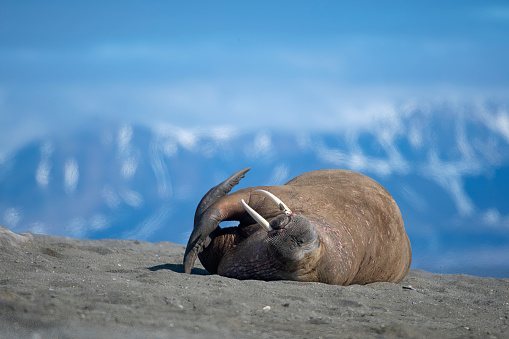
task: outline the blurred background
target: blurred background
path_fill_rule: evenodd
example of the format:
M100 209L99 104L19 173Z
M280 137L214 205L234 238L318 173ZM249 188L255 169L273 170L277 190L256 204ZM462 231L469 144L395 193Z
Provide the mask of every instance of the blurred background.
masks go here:
M12 230L92 239L116 238L187 243L196 206L204 193L238 169L253 167L237 188L262 185L279 185L306 171L324 168L346 168L369 175L387 188L399 204L413 248L413 268L442 273L460 273L509 278L509 4L505 1L231 1L5 1L0 2L0 224Z

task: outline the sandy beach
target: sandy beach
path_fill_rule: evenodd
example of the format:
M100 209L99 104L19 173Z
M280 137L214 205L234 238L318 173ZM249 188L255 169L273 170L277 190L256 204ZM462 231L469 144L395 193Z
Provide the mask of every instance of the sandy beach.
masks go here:
M401 283L376 283L363 286L355 285L346 287L314 283L300 283L288 281L242 281L209 274L198 264L190 276L183 273L182 261L184 246L167 242L151 243L132 240L87 240L41 235L34 235L34 239L21 246L1 245L0 253L0 338L91 338L95 337L110 338L392 338L509 338L509 279L484 278L466 275L441 275L413 269Z

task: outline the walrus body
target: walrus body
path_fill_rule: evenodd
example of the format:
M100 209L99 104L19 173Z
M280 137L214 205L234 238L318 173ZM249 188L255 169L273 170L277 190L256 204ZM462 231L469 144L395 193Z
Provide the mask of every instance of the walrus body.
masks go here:
M187 246L184 258L184 270L190 273L197 255L208 272L241 279L313 281L339 285L362 284L380 281L399 282L408 272L411 261L411 247L398 206L390 194L379 184L367 176L351 171L334 169L313 171L301 175L280 186L250 187L228 194L250 168L238 172L208 192L198 206L195 216L195 226ZM219 223L226 220L239 220L238 227L220 228ZM264 190L269 192L281 200L276 205ZM262 220L252 217L257 211Z

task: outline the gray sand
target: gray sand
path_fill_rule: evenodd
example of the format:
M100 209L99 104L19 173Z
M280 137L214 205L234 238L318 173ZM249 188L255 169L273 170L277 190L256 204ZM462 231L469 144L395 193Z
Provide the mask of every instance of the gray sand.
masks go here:
M37 235L27 244L19 247L4 245L0 248L0 338L20 337L25 338L86 338L93 337L114 338L137 337L174 338L373 338L411 337L458 338L509 338L509 279L495 279L461 275L443 275L414 270L399 284L381 283L343 287L316 283L242 281L209 274L200 266L194 269L192 275L183 274L182 259L185 247L167 242L151 243L127 240L102 240L96 241Z

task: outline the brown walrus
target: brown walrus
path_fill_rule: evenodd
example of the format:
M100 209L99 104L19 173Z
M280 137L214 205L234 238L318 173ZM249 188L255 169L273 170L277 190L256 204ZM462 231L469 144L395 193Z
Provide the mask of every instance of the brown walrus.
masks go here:
M380 281L399 282L406 276L411 263L411 247L398 206L390 194L377 182L366 176L352 171L335 169L313 171L301 175L280 186L249 187L228 195L250 168L237 172L222 183L211 189L200 201L195 214L193 231L188 242L184 257L184 271L190 273L197 256L205 268L211 273L241 279L282 280L292 280L342 285L371 283ZM219 222L236 219L240 224L236 227L220 228Z

